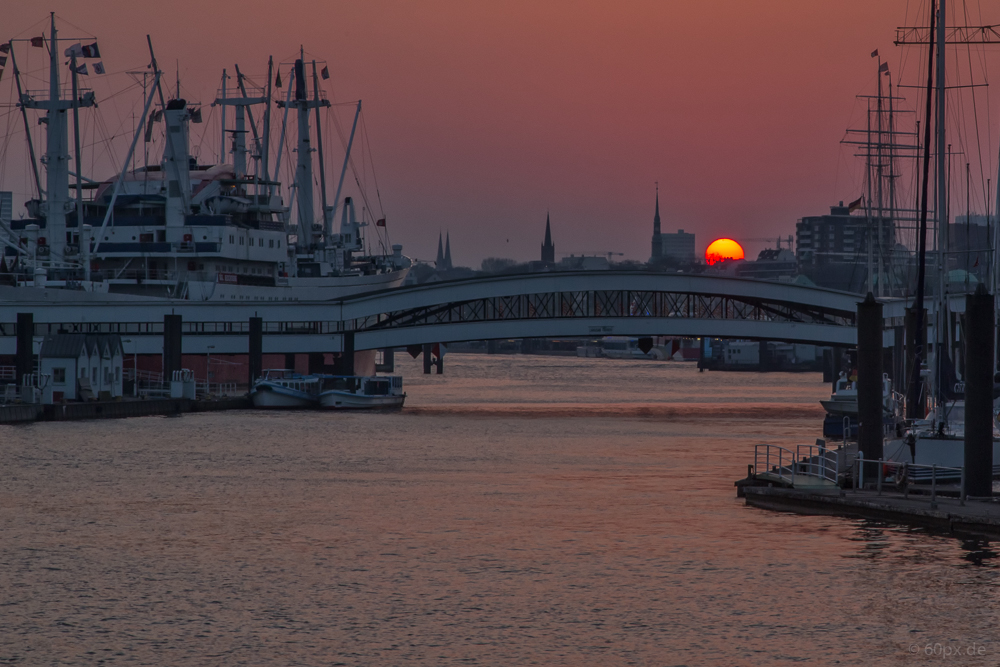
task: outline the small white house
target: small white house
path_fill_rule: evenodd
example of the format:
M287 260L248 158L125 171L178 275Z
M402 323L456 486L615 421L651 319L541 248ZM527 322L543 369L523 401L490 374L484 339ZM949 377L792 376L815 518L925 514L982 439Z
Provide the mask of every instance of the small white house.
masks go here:
M123 351L120 335L93 335L60 333L48 335L43 341L39 356L40 373L50 375L52 379L44 389L43 403L56 403L68 400L92 400L97 398L114 399L122 396L123 382Z
M80 399L78 378L89 377L90 361L90 348L86 336L81 334L50 334L44 338L39 355L39 367L41 375L51 375L51 380L44 389L43 402L49 403Z

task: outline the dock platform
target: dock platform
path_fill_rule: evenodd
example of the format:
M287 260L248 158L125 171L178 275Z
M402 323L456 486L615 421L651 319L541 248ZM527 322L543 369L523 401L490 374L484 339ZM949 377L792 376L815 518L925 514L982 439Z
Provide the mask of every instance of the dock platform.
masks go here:
M939 494L933 503L930 495L905 494L894 491L884 491L881 495L873 490L805 489L770 486L744 486L741 491L747 505L773 510L807 514L820 514L856 517L924 527L949 533L994 537L1000 537L1000 503L993 499L966 499L964 506L958 497L950 497Z
M53 405L21 404L0 406L0 424L28 423L38 421L61 421L136 417L240 409L252 409L253 405L249 398L244 396L209 400L163 399L110 401L102 401L58 404Z

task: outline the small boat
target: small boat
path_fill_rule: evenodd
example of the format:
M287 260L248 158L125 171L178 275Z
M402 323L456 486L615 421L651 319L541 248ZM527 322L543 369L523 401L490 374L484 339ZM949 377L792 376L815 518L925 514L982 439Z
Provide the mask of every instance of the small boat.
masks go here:
M856 419L858 414L858 397L856 384L849 380L846 373L841 372L835 384L830 400L819 401L830 416L849 416ZM890 415L895 414L898 410L901 398L893 391L891 382L887 374L883 374L883 410Z
M323 376L323 385L319 395L319 403L321 407L329 409L385 409L402 407L406 395L402 390L402 376Z
M253 386L250 392L250 397L255 407L262 408L311 408L319 406L319 395L321 380L319 376L304 376L287 369L272 369L264 371L263 376Z

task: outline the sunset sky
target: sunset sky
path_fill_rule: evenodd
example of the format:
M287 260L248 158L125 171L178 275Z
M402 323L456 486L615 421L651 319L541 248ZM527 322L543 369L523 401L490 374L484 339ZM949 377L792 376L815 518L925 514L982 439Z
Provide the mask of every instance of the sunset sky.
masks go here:
M252 1L170 2L53 1L43 5L22 0L6 5L3 39L36 35L54 10L67 36L96 35L108 73L145 67L147 32L170 82L179 64L183 96L208 104L214 97L222 68L236 64L262 81L268 55L290 64L302 43L309 57L328 62L332 76L326 84L336 102L363 99L367 136L391 235L411 257L434 260L439 231L450 232L454 264L476 267L487 256L537 260L549 211L557 254L612 251L640 261L649 258L655 182L659 182L663 230L695 232L699 253L718 235L740 240L752 257L763 245L743 239L793 234L796 218L828 212L830 204L860 196L863 169L841 141L848 126L863 127L864 112L854 96L875 93L877 63L869 55L876 48L907 84L919 83L923 51L892 46L896 26L926 24L927 2L899 0L756 0L592 2L566 0L474 2L454 0L265 3ZM992 102L980 107L981 140L989 178L995 178L1000 99L981 88L977 100ZM969 3L969 24L1000 23L1000 5ZM0 189L12 189L22 167L4 166ZM999 45L986 52L985 67L1000 71ZM919 108L918 90L903 89L909 109ZM10 75L0 82L4 105L11 101ZM331 158L328 183L339 173L341 154ZM204 149L214 157L220 140L212 138ZM982 63L973 52L973 70L982 79ZM349 128L351 109L337 111ZM141 103L134 91L127 107ZM981 185L972 197L983 200Z

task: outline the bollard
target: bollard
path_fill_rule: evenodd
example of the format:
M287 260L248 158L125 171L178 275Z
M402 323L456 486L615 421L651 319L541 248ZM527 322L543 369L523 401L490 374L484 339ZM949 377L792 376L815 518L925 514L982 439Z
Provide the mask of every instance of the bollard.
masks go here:
M966 365L964 376L965 401L964 458L963 467L967 472L967 485L972 496L989 496L992 492L993 452L993 419L994 355L995 335L993 298L981 282L974 293L966 297L965 353Z
M871 458L868 464L869 471L874 474L873 466L883 455L883 407L882 403L883 355L883 307L869 291L863 302L857 304L857 363L858 379L856 384L859 428L858 438L859 448L863 448Z
M936 464L932 464L932 489L930 509L937 509L936 496Z

